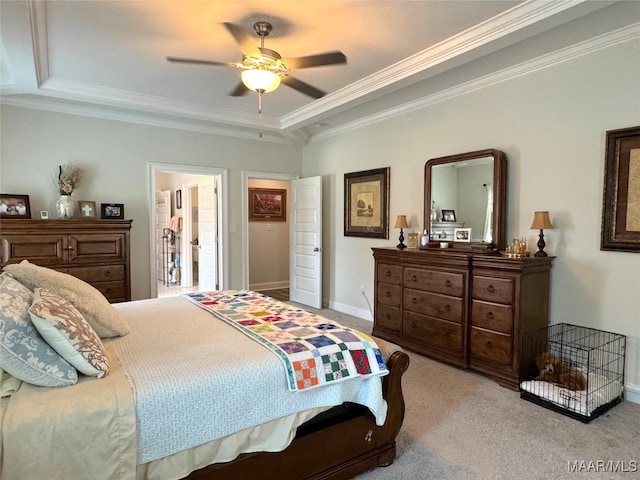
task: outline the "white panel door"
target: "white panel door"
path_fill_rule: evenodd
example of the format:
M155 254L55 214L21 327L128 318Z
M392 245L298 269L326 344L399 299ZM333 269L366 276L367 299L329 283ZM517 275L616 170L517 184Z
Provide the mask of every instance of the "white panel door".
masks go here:
M295 180L291 181L290 271L290 300L299 303L316 308L322 308L322 178L318 176Z
M218 274L219 269L217 256L218 246L217 194L215 186L215 177L209 176L198 184L198 221L199 243L199 291L208 291L217 290L219 285Z
M156 218L155 222L156 228L156 258L157 280L165 282L166 278L166 264L167 258L165 258L163 263L163 231L165 228L169 228L171 216L171 191L168 190L164 191L156 191L156 206L155 210L156 214Z

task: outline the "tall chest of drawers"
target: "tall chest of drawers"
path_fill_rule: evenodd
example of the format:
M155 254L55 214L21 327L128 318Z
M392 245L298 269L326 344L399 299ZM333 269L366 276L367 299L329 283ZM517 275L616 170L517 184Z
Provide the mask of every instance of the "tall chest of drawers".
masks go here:
M461 367L470 368L489 375L504 386L516 389L518 385L518 366L521 336L525 332L546 326L548 322L549 278L552 257L511 259L497 255L450 250L405 250L374 248L376 278L374 324L373 334L399 344L409 349Z
M112 303L131 300L130 269L130 239L131 220L53 220L1 219L0 224L0 245L1 265L20 262L25 259L34 264L54 269L74 276L94 286Z

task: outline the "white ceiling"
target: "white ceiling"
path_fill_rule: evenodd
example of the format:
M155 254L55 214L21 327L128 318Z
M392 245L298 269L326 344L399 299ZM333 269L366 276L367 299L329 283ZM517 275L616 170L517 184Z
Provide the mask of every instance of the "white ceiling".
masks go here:
M112 118L137 116L136 121L153 123L255 136L262 129L266 138L304 143L321 131L355 119L346 113L355 106L372 103L402 88L408 92L412 86L591 12L612 2L573 0L523 0L303 1L240 1L104 0L82 1L1 0L0 5L1 27L1 90L3 102ZM288 58L339 50L349 58L347 64L312 68L290 72L293 76L328 93L317 101L283 85L277 91L263 95L263 115L257 115L257 93L234 98L227 94L238 84L240 71L232 68L169 63L166 55L229 62L241 61L240 49L221 22L232 22L254 35L252 24L260 19L271 22L274 28L265 45Z

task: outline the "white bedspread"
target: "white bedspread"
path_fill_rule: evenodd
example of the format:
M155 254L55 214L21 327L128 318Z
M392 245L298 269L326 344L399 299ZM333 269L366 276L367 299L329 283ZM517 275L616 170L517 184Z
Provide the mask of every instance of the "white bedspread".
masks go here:
M349 401L367 406L375 416L377 425L383 425L388 407L383 399L381 378L359 378L307 391L289 392L281 361L273 353L182 297L169 297L115 305L131 325L131 334L113 341L133 390L136 403L138 438L138 464L148 462L270 420L303 410L337 405Z

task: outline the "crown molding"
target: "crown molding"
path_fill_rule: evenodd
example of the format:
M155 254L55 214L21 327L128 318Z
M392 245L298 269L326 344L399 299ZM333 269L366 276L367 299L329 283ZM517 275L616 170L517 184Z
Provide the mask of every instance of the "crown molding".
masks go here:
M635 40L640 39L640 22L619 29L556 51L499 71L421 98L359 119L334 128L327 129L311 137L309 143L329 138L352 131L443 102L522 76L526 75L620 44Z

